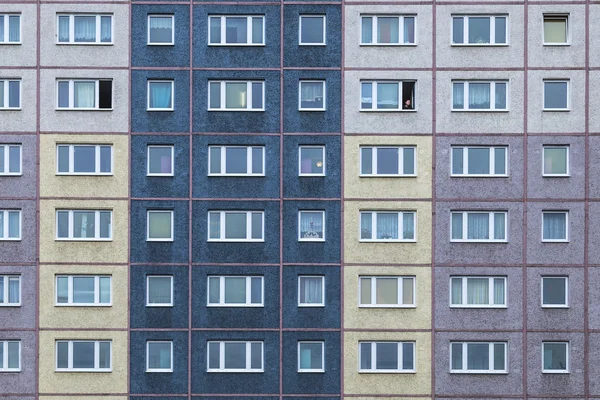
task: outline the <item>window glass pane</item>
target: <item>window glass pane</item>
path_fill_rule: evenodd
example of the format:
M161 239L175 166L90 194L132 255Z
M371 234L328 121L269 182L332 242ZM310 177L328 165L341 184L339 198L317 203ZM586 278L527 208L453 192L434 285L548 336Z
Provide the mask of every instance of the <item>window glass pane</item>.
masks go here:
M300 214L300 239L322 239L324 236L323 212L317 212L301 211Z
M506 43L506 17L495 17L495 43L502 44Z
M486 175L490 173L489 167L490 163L490 148L469 148L467 153L468 161L468 173L471 174L486 174Z
M168 146L158 147L154 146L149 148L149 169L148 173L153 174L172 174L172 152L173 148Z
M209 82L209 91L210 103L209 107L212 108L216 109L221 108L221 96L220 92L221 90L221 86L220 82Z
M111 212L105 211L101 211L99 212L100 224L100 238L110 238L111 234Z
M172 108L172 89L173 87L172 82L149 82L149 89L148 93L149 97L149 109L168 109Z
M372 155L373 149L371 148L361 148L361 174L372 174Z
M376 343L376 369L398 369L398 343L387 343Z
M371 278L361 278L360 281L360 304L371 304Z
M6 40L4 33L4 16L2 15L0 15L0 42L5 42ZM0 366L2 365L2 361L0 361Z
M451 303L454 305L461 305L462 303L462 278L452 278L451 281L451 299L452 297Z
M378 43L385 43L394 44L399 43L399 17L377 17L377 27Z
M100 146L100 172L103 173L110 173L112 170L112 150L111 146Z
M58 107L61 108L68 108L69 106L69 82L61 81L62 82L58 82Z
M8 173L21 173L21 146L14 146L9 146L9 166ZM2 172L4 165L3 154L0 160L0 172ZM3 153L1 148L0 153Z
M224 368L229 369L246 369L246 343L224 343L225 349Z
M494 149L495 155L494 161L495 159L494 172L496 174L506 174L506 148L496 148Z
M263 217L262 213L252 213L251 216L252 227L251 238L254 239L262 239L263 237Z
M100 41L104 43L110 43L112 40L112 17L108 16L101 16L101 36Z
M20 42L20 16L16 15L12 15L14 16L9 16L9 42Z
M373 83L369 82L367 83L361 83L361 108L364 109L372 109L372 104L373 100L372 97L372 89Z
M214 369L218 369L220 366L220 343L212 342L211 341L208 345L209 349L208 350L209 358L208 362L209 366L209 368Z
M209 150L210 157L210 161L209 172L212 173L221 173L221 148L219 147L210 147Z
M398 283L397 278L377 278L376 280L377 296L376 300L377 304L398 304Z
M263 21L264 21L262 17L253 17L252 20L252 43L256 44L260 44L263 43Z
M246 277L225 277L225 303L232 304L242 304L246 303Z
M210 22L210 43L221 43L221 18L219 17L211 17L209 18Z
M380 212L376 214L377 230L377 239L398 239L398 213L382 213Z
M463 367L462 363L463 349L462 343L452 343L451 345L452 367L450 367L454 370L461 370Z
M489 278L469 278L467 281L467 303L473 305L489 305Z
M252 277L251 280L251 303L254 304L258 304L262 303L262 278L258 277Z
M568 148L564 147L544 147L544 174L567 174L567 164Z
M398 148L377 148L377 170L378 174L398 174L398 164L399 158L398 154L399 150Z
M218 277L209 277L209 303L213 304L221 302L220 301L220 278Z
M413 17L404 17L404 43L415 43L414 29L415 27L415 18Z
M463 43L464 37L464 24L463 17L454 17L453 20L453 40L452 38L453 43Z
M252 147L252 169L251 173L256 174L260 174L264 173L263 168L263 152L264 148L260 147Z
M149 304L168 304L172 303L171 290L172 281L172 277L164 276L166 277L156 277L148 276L148 300Z
M252 82L252 103L251 108L254 109L262 109L263 105L263 83L261 82Z
M301 100L300 109L320 109L324 108L324 82L300 82L300 92Z
M78 238L95 238L95 211L73 211L73 237Z
M413 285L413 279L411 278L406 278L402 279L403 284L402 295L403 296L402 300L402 304L413 304L414 302Z
M247 17L226 17L226 43L248 43L247 36Z
M494 370L504 370L505 368L505 344L501 343L496 343L492 346L494 346Z
M397 109L399 105L398 103L399 87L399 83L377 83L377 109Z
M371 343L360 343L360 368L363 369L367 370L372 369L372 365L371 354L372 348Z
M452 174L463 174L463 149L461 148L452 148Z
M318 44L324 43L323 30L324 18L320 16L316 16L312 17L308 16L301 16L301 38L300 42L304 44L309 44L313 43Z
M479 44L490 43L490 17L468 17L469 38L469 43Z
M464 83L453 83L453 109L464 109Z
M110 368L110 350L111 346L110 342L100 342L99 345L99 368Z
M167 369L171 368L171 342L149 342L148 345L148 369Z
M507 214L501 213L494 213L494 239L500 240L504 240L505 238L505 230L506 221L505 223L506 215Z
M19 238L20 236L20 212L16 211L9 211L8 216L9 216L8 221L9 225L8 226L8 237L11 238Z
M68 303L68 278L66 277L57 277L57 303Z
M501 278L496 278L492 281L494 281L494 304L497 305L505 305L505 279Z
M95 92L96 82L90 82L76 81L73 83L74 89L74 107L79 108L94 108L96 103Z
M250 368L255 369L262 369L262 343L251 343L251 363Z
M469 86L469 109L490 109L490 83L480 83L470 82L468 88Z
M495 86L495 109L506 109L506 83L496 83Z
M404 148L403 151L403 173L409 175L415 174L415 149L413 148Z
M95 157L96 151L95 146L74 146L74 172L85 173L91 173L95 172L95 164L96 162Z
M566 213L543 213L543 239L548 240L562 240L566 239Z
M373 235L372 234L372 214L370 213L361 213L361 239L372 239Z
M221 230L220 223L220 213L216 212L210 212L209 215L209 238L214 239L219 239Z
M149 212L148 216L149 218L149 230L148 235L150 239L171 239L172 237L171 225L172 225L172 212Z
M300 369L323 369L322 360L322 352L323 348L322 343L300 343Z
M372 43L372 24L373 18L371 17L362 17L361 22L362 20L362 25L361 30L362 28L361 41L362 43L367 44Z
M303 174L322 174L324 170L323 148L317 147L300 147L300 155L301 159L300 166L300 172Z
M6 146L2 145L0 145L0 173L4 173L7 172L4 167L5 161L5 150ZM0 94L1 95L2 95L1 91ZM1 21L1 17L0 19Z
M69 171L69 146L58 146L58 152L57 150L58 158L58 172L63 173L68 173Z
M96 16L74 16L74 42L94 42L96 39Z
M8 106L11 107L15 108L20 107L20 81L10 81L8 82L9 90L9 101Z
M544 277L542 286L543 292L543 305L566 305L566 279L562 277Z
M481 214L479 213L467 213L467 224L468 228L467 235L467 239L489 239L489 215L486 213Z
M233 82L226 82L226 103L225 107L229 109L242 108L247 108L247 84L244 82L237 83Z
M247 148L243 147L226 147L226 173L237 174L243 174L247 173Z
M8 277L8 303L20 303L20 277ZM4 302L2 298L0 298L0 303ZM0 285L0 290L3 290L1 283Z
M95 281L94 277L73 277L73 303L94 303L94 288L95 286L94 281Z
M20 358L20 342L8 342L8 368L12 368L15 369L19 368Z
M567 18L544 18L544 43L567 43Z
M568 82L544 82L544 108L555 109L567 109L567 100Z
M323 304L323 286L322 288L323 281L321 277L299 277L300 283L300 304Z
M414 343L402 343L403 356L402 369L410 370L414 369Z
M567 370L567 347L566 343L543 343L544 353L544 361L543 370Z
M100 303L105 304L111 303L110 302L111 298L110 299L111 279L110 277L100 277L99 280L99 290L100 288L99 299Z
M57 368L68 368L68 343L66 342L58 342L56 347L57 351Z
M489 343L467 343L467 370L489 370Z
M73 342L73 368L94 368L94 342Z
M149 42L151 43L158 44L171 43L173 31L172 30L172 17L151 16L149 20Z

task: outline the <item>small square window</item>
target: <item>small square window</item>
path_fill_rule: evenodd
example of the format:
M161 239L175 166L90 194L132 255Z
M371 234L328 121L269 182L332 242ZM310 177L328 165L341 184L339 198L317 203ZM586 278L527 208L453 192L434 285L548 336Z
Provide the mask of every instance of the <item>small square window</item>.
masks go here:
M569 373L569 342L542 342L542 373Z
M544 111L569 111L570 106L569 103L569 80L544 80Z
M299 176L325 176L325 146L299 146Z
M568 212L564 211L542 211L542 242L568 242Z
M568 15L544 15L543 19L544 30L543 35L544 35L543 39L544 45L569 45L568 19Z
M148 148L148 155L147 176L174 176L174 146L170 145L150 145Z
M569 176L569 146L547 145L549 146L543 146L543 176L558 176L560 177Z
M21 31L20 16L19 14L0 14L0 44L20 44Z
M173 241L173 224L174 220L173 215L173 211L163 210L152 210L147 212L147 241Z
M173 307L173 276L159 276L147 275L147 295L146 306L151 307Z
M542 308L568 308L568 277L554 276L543 276L541 282Z
M21 107L21 79L0 79L0 110L19 110Z
M173 372L173 341L147 341L147 351L146 358L147 362L146 367L146 372Z
M326 86L325 81L315 81L301 80L299 83L299 111L325 111L326 107Z
M324 342L320 341L302 341L298 343L298 372L324 372Z
M22 146L19 144L0 144L0 176L17 176L22 174Z
M325 241L325 211L299 211L298 241Z
M148 15L148 45L174 45L174 15Z
M298 276L298 307L321 307L325 305L324 299L325 295L324 278L323 276Z
M173 111L174 98L174 81L170 80L148 80L148 91L147 96L148 100L147 107L147 111Z
M326 19L324 15L300 15L299 28L299 45L326 45Z

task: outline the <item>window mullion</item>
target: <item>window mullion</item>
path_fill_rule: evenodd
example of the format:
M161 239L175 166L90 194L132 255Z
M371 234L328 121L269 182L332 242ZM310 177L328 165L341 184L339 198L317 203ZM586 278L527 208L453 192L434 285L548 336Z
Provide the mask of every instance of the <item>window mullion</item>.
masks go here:
M488 362L488 370L492 371L493 370L494 370L493 366L494 358L494 343L492 342L491 341L488 345L489 349Z
M378 213L377 212L373 212L372 214L371 212L372 219L372 234L371 239L376 239L377 237L377 217Z
M220 348L219 355L219 368L220 370L224 370L225 366L224 364L225 358L225 342L221 341L220 343L219 341L219 350Z
M99 369L99 348L100 342L98 341L94 341L94 369Z
M8 80L3 80L2 83L4 88L3 89L3 100L4 108L9 108L9 93L8 93L10 85Z
M246 347L246 361L245 359L246 368L247 370L251 369L251 342L248 341L245 343Z
M3 360L2 369L8 369L8 341L4 341L2 342L3 352Z
M67 368L69 369L73 369L73 341L67 341L68 347L67 349L68 351L68 363Z
M248 16L247 19L247 27L246 44L252 44L253 42L252 30L252 26L253 20L252 22L252 17Z
M221 16L220 18L221 26L220 24L221 33L220 44L227 43L226 36L226 18L225 16Z
M402 212L398 212L397 214L397 218L398 224L397 222L398 230L397 235L400 241L404 239L403 232L403 217L404 213Z
M74 173L74 147L76 146L72 145L68 145L68 159L69 169L68 173Z
M246 212L246 239L252 239L251 231L252 227L252 223L251 219L252 213L250 212Z
M489 277L488 280L488 305L495 305L495 294L494 277Z
M100 238L100 211L94 211L94 216L95 226L94 233L95 239Z
M397 349L397 359L396 370L402 370L403 362L403 344L402 342L398 342L396 343Z
M494 219L495 213L493 212L489 212L488 215L488 236L489 240L493 240L495 239L494 230Z
M222 276L220 277L219 278L219 284L220 288L219 299L219 305L224 305L225 303L224 298L225 300L225 281L226 277Z
M462 82L464 83L463 88L463 97L464 101L463 103L464 109L470 109L469 104L469 82ZM465 35L467 31L465 28ZM465 43L467 43L466 40Z
M404 42L404 31L405 17L403 16L399 17L398 18L398 22L399 36L398 34L399 40L399 44L403 44Z
M495 27L496 17L494 16L489 18L490 20L490 44L494 44L496 43L495 32Z
M372 31L371 35L372 39L371 43L379 43L378 38L376 34L377 32L378 18L377 16L373 16L372 19Z
M463 42L464 44L468 44L468 28L469 26L468 21L469 17L466 16L461 18L462 19L463 29Z
M94 42L98 44L101 40L101 17L100 15L96 15L95 17L96 21L96 34Z
M397 304L402 304L403 294L403 282L404 278L402 278L398 277L397 279L396 277L397 291Z
M99 294L100 290L99 283L99 276L95 276L94 279L94 304L96 304L96 305L100 303Z
M95 97L95 101L94 108L99 108L99 80L96 80L94 81L95 85L95 91L94 95Z
M468 343L464 342L462 344L463 349L462 354L462 370L464 371L468 371L468 353L467 355L468 349Z
M398 147L398 173L399 175L403 175L405 174L404 167L404 152L405 148L403 147Z

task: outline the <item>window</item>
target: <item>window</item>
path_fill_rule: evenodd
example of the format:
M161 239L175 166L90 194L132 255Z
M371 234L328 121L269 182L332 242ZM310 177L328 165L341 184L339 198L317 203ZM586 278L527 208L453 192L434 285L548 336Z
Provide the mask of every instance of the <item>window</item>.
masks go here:
M16 340L5 340L0 342L0 372L19 372L21 369L20 361L21 357L21 342Z
M325 305L324 297L325 298L324 276L298 276L298 307L321 307Z
M174 229L173 224L174 224L173 211L165 210L149 210L147 213L147 241L173 241L173 233Z
M542 342L542 373L569 373L569 342Z
M477 16L471 15L469 16L453 16L452 33L452 44L471 45L507 45L507 16Z
M57 145L57 175L112 175L112 145Z
M174 93L174 81L170 80L148 80L148 91L147 96L148 100L147 107L147 111L174 111L174 99L173 101Z
M325 176L325 146L299 146L299 176Z
M325 241L325 211L310 211L299 211L298 216L299 220L298 227L298 241Z
M485 212L474 211L470 212L464 211L453 211L451 214L451 241L458 242L507 242L507 233L506 222L507 212L503 211Z
M360 214L360 241L396 242L405 241L413 242L416 241L415 227L416 213L411 211L394 212L374 211L362 211Z
M507 373L507 342L450 342L450 373Z
M415 91L416 81L361 81L361 100L360 111L388 111L411 110L415 110Z
M401 16L387 15L383 16L369 15L363 15L361 18L361 45L413 45L417 43L415 38L416 32L415 26L417 17L408 15Z
M546 111L568 111L570 106L569 103L569 80L544 80L544 102L543 109Z
M17 210L0 210L0 241L4 241L21 240L21 211Z
M148 15L148 38L147 45L174 45L174 15Z
M111 295L111 276L102 276L98 275L94 276L73 275L69 276L65 275L56 275L56 306L110 306L112 302Z
M208 45L233 45L242 46L265 45L264 20L264 16L255 15L251 16L235 15L237 16L209 16Z
M112 109L112 80L96 80L91 79L87 80L57 80L57 109L81 109L85 110L106 109Z
M324 372L324 342L320 341L300 341L298 344L298 372Z
M412 146L392 146L370 147L360 147L360 176L416 176L416 148Z
M108 340L85 341L81 340L56 340L56 372L63 372L77 371L84 372L111 372L111 348L112 342Z
M208 341L208 372L263 372L263 341Z
M17 175L22 175L22 146L19 144L0 144L0 176Z
M544 15L543 20L544 30L543 45L569 45L568 16L569 15Z
M317 81L301 80L299 83L299 111L325 111L326 107L326 98L325 81Z
M245 241L264 242L264 211L209 211L208 216L209 223L208 226L208 241Z
M451 146L451 155L452 159L451 163L452 167L451 176L483 177L507 176L507 158L508 150L506 146L491 147L483 146Z
M0 110L17 110L21 108L21 102L20 104L21 94L21 79L0 79Z
M20 44L21 29L20 22L20 15L16 14L0 14L0 44Z
M170 145L148 145L148 155L147 176L174 176L174 146Z
M541 282L541 303L543 308L568 308L568 277L564 276L543 276Z
M221 176L229 175L230 176L264 176L265 164L265 146L209 146L209 160L208 158L209 170L208 175Z
M299 45L326 45L326 19L325 15L300 15L299 24Z
M359 342L359 373L372 372L405 373L416 372L415 363L415 342Z
M263 276L208 276L208 306L222 306L233 307L237 306L246 307L262 307L264 294L263 281Z
M208 108L209 111L227 110L228 111L264 111L264 81L209 81Z
M68 15L58 14L58 43L83 44L111 44L113 35L112 32L112 15L94 15L72 14Z
M359 307L373 307L378 308L401 307L415 307L415 277L403 276L359 276Z
M506 307L507 288L506 281L506 277L487 277L465 276L456 276L450 278L450 306L463 308L467 307L474 308L493 308Z
M147 275L147 287L146 306L151 307L169 307L173 306L173 276L167 276Z
M569 146L557 145L549 145L547 146L543 146L543 176L569 176Z
M499 110L507 110L507 89L508 81L489 82L483 81L453 81L453 104L452 108L454 111L461 110L482 110L486 111Z
M173 341L147 341L146 366L146 372L173 372Z
M542 211L542 242L568 242L568 211Z
M56 212L57 226L57 231L56 240L74 240L83 241L88 240L92 241L103 240L112 240L112 211L104 210L59 210Z
M10 306L12 307L21 305L21 279L20 275L5 275L0 277L0 307L5 306Z

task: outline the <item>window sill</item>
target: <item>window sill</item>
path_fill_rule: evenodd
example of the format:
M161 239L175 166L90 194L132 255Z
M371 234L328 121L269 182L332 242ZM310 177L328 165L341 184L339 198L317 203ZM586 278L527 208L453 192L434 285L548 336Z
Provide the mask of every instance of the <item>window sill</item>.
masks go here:
M300 174L297 176L302 177L309 177L307 178L314 177L324 177L327 175L323 174Z
M415 239L407 240L387 239L359 239L360 244L361 243L415 243L418 241Z
M452 109L451 112L456 113L507 113L510 111L507 109Z
M545 112L570 112L571 110L569 108L561 109L543 108L542 111Z
M20 373L21 371L21 369L0 369L0 374L9 373Z
M173 174L146 174L146 176L151 177L172 177L175 175Z
M173 307L173 304L146 304L146 307L160 308L164 308Z
M147 108L146 111L149 112L172 112L175 110L173 109L153 109Z
M2 107L1 109L0 107L0 111L22 111L22 108L20 107Z
M174 239L153 239L147 238L146 241L149 242L163 242L170 243L174 242Z
M298 242L320 242L322 243L326 241L324 238L314 239L304 238L300 238L299 237Z
M21 45L23 43L21 42L0 42L0 46L8 45L11 46Z
M264 304L244 304L240 303L238 304L207 304L207 307L226 308L264 308Z
M0 173L0 177L15 177L22 176L22 173Z
M243 370L239 369L225 370L212 370L208 369L207 372L208 373L264 373L264 370Z
M92 239L80 238L55 238L56 243L57 242L111 242L113 238L102 239L90 238Z
M210 112L263 112L265 111L264 107L263 109L210 109L210 108L206 110Z
M149 373L171 373L174 371L171 369L148 369L144 372Z
M56 45L61 46L112 46L115 44L112 42L55 42Z
M455 371L451 370L450 373L453 374L465 374L486 375L507 375L509 371Z
M543 46L546 47L568 47L572 44L568 43L543 43Z
M174 46L174 43L147 43L147 46Z
M324 112L327 110L325 109L308 109L298 108L298 111L301 112Z
M325 373L325 370L323 369L315 369L313 370L299 370L296 372L301 373Z
M491 175L486 175L476 174L470 175L466 174L461 175L455 174L451 174L452 179L453 178L507 178L510 176L506 174L504 175L499 174Z
M207 174L208 177L245 177L243 178L252 177L265 177L265 174Z
M359 47L417 47L417 43L360 43Z
M542 303L541 308L544 309L559 309L563 310L571 308L568 306L570 305L543 305Z
M56 304L55 302L55 307L90 307L97 308L95 307L107 308L112 307L112 303L110 304Z
M21 238L0 238L0 242L16 242L21 241Z
M373 305L359 304L359 308L372 309L416 309L416 305Z
M451 239L450 242L453 243L478 243L497 244L506 244L509 242L506 240L465 240Z
M113 369L55 369L55 372L60 373L73 373L71 372L80 373L111 373Z
M361 370L359 369L358 373L363 374L416 374L416 370Z
M55 108L55 111L81 111L88 112L92 111L95 112L100 112L113 111L113 108Z
M212 243L264 243L264 239L259 239L261 240L255 239L256 240L240 239L207 239L207 242Z
M323 304L298 304L298 307L301 308L322 308L326 306Z
M299 46L314 46L325 47L326 45L326 43L299 43Z
M417 112L417 110L415 109L361 109L358 111L368 113L384 113L388 112L397 113L410 113Z
M456 43L451 43L451 47L478 47L476 48L485 47L509 47L509 43Z
M113 173L56 173L56 176L81 176L85 177L94 176L113 176Z
M569 243L569 240L565 239L566 240L546 240L542 239L542 243Z
M498 305L488 305L490 306L482 305L450 305L449 307L453 309L496 309L498 310L507 309L509 308L505 305L500 306Z
M389 174L383 175L373 175L361 174L360 173L359 178L408 178L415 178L418 176L415 174L403 174L393 175Z
M9 307L21 307L21 303L11 303L7 304L0 304L0 308Z
M208 43L207 45L210 47L265 47L265 43Z
M569 178L570 176L570 174L543 174L542 176L545 178Z
M570 372L569 371L561 370L554 371L550 370L542 370L542 373L545 374L570 374Z

